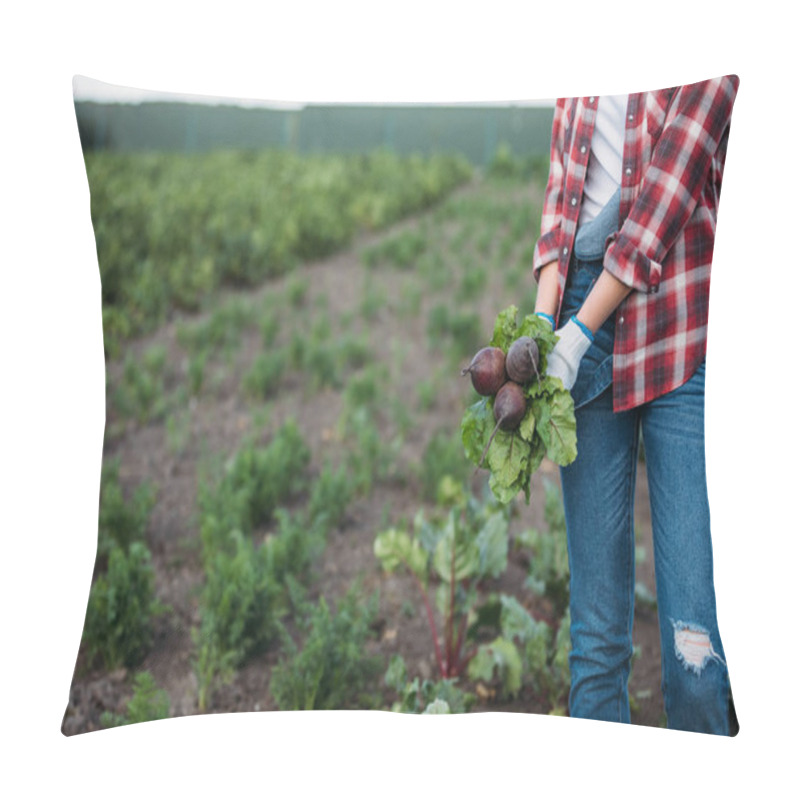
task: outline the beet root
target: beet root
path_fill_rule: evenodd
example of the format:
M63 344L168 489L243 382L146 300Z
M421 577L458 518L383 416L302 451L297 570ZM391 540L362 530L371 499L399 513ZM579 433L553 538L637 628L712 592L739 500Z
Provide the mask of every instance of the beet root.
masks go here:
M517 383L524 384L530 381L535 377L539 380L539 350L535 340L527 336L522 336L515 340L509 348L506 360L506 369L510 378Z
M462 375L470 374L473 386L476 392L483 396L491 396L496 394L507 380L505 367L506 357L502 349L495 347L485 347L477 352L468 367L462 369Z
M507 381L496 394L494 405L494 413L496 424L485 446L478 465L479 469L483 464L484 458L498 430L512 431L517 428L525 415L527 406L525 397L522 387L514 381Z

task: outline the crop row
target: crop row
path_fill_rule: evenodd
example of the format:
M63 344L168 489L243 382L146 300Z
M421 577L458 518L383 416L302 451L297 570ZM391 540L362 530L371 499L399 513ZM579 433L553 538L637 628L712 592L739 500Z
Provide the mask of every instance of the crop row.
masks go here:
M467 687L477 683L504 698L514 698L523 688L541 699L542 709L563 714L568 680L568 571L561 508L557 490L548 488L546 510L547 532L527 529L510 535L510 508L469 495L465 486L446 474L439 480L434 506L416 511L410 531L401 526L376 531L374 546L376 560L387 572L403 568L416 577L420 602L431 628L433 653L440 672L433 680L412 677L401 655L379 657L373 644L379 595L366 596L358 581L339 600L309 599L314 570L324 552L329 532L341 524L354 489L346 468L325 467L315 479L308 472L309 452L294 424L286 424L266 446L245 441L223 472L205 480L198 501L205 578L199 598L199 624L192 630L198 709L209 710L216 691L234 678L237 669L268 651L278 654L271 667L270 690L276 707L283 709L387 708L414 713L451 713L470 710L477 698ZM108 563L92 587L84 637L90 660L101 660L109 671L121 665L136 669L148 652L157 618L172 611L155 600L150 553L140 537L153 501L148 487L142 486L126 501L122 496L114 468L104 471L101 512L104 521L115 520L131 541L107 540ZM168 716L169 704L148 673L138 672L134 679L134 695L126 715L108 711L102 719L106 726ZM511 548L529 565L528 590L543 601L546 614L537 618L513 596L485 590L506 571ZM290 512L287 503L301 508Z
M85 160L91 196L91 211L101 275L104 333L107 353L118 354L121 342L161 324L173 309L197 310L219 285L252 286L269 277L285 273L301 261L325 256L349 243L356 231L378 229L415 211L427 208L471 176L471 168L463 159L444 155L426 158L382 152L356 156L301 156L279 151L222 151L209 154L141 153L134 154L86 153Z

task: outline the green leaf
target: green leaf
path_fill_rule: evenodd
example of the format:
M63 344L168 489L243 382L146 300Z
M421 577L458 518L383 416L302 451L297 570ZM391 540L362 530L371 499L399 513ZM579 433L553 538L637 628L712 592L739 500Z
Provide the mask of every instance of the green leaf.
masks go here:
M470 661L468 668L468 675L471 681L476 681L480 680L488 682L492 680L495 664L494 654L488 645L482 645Z
M434 552L436 545L443 534L443 528L430 522L426 519L424 510L420 508L415 514L413 522L414 532L415 538L426 552L430 554Z
M480 576L498 577L506 570L508 550L508 522L503 512L497 512L489 517L478 534L476 542L480 557Z
M424 582L427 566L427 555L416 540L412 540L406 532L393 528L379 533L374 542L374 554L387 572L392 572L403 563Z
M526 387L526 393L529 398L545 398L547 402L552 402L552 397L557 393L566 391L560 378L549 376L543 374L539 382L534 381Z
M567 391L562 389L549 397L549 402L540 402L536 404L538 415L536 430L546 449L547 457L560 466L565 466L571 463L577 456L576 426L572 396Z
M457 522L455 509L448 516L443 535L439 541L434 552L433 561L434 568L441 579L447 583L453 580L457 582L473 576L479 572L480 562L480 554L475 540L469 536L469 531L463 529Z
M449 705L445 700L438 698L428 704L422 714L449 714L451 713Z
M487 461L498 485L506 487L512 487L525 467L530 454L530 447L524 440L513 432L498 431L487 452Z
M517 639L523 642L536 635L536 621L514 596L501 595L502 610L501 615L501 630L504 637L510 640Z
M524 644L525 660L528 672L536 677L542 675L547 671L549 654L553 637L552 631L546 623L538 621L531 634Z
M470 679L489 681L493 679L495 669L499 674L504 692L512 696L518 693L522 685L522 674L523 666L521 657L514 643L499 636L491 644L481 646L476 654L470 662L468 669Z
M518 309L515 305L511 305L499 314L496 318L493 335L489 346L499 347L506 353L511 344L518 337L516 320Z
M484 447L494 426L493 410L489 403L488 398L484 398L468 408L463 416L461 426L462 440L466 457L474 464L479 464Z
M519 493L520 489L516 484L510 487L501 485L497 480L495 474L491 474L489 480L489 488L500 503L507 504L513 501Z
M530 404L519 426L519 434L526 442L531 443L534 438L536 418L533 408Z
M407 670L403 657L398 654L394 654L390 661L384 677L384 681L387 686L395 690L398 694L401 693L408 679Z

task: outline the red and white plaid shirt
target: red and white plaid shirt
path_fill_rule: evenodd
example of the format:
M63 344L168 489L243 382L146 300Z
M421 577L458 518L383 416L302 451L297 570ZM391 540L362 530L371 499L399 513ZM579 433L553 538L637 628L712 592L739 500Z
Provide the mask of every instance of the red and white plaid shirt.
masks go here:
M710 273L719 198L732 109L740 81L733 75L684 86L628 96L621 182L620 229L608 242L603 266L617 278L634 289L616 310L613 380L614 410L627 410L667 393L689 379L706 354ZM550 172L544 200L541 234L534 251L533 267L536 278L542 265L558 260L559 310L577 227L597 109L597 96L557 100L552 133Z

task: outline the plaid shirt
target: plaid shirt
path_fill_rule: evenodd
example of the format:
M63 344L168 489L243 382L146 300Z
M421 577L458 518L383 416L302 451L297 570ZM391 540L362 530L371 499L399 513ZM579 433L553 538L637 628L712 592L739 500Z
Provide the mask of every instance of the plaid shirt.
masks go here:
M731 114L740 79L734 75L670 89L629 95L624 139L619 231L608 239L603 267L633 290L616 311L613 378L614 410L630 409L664 394L688 380L705 356L707 331L710 273L717 213ZM537 279L540 266L558 260L559 314L579 215L597 108L598 97L558 99L554 116L549 177L544 200L541 234L534 251L533 268Z

